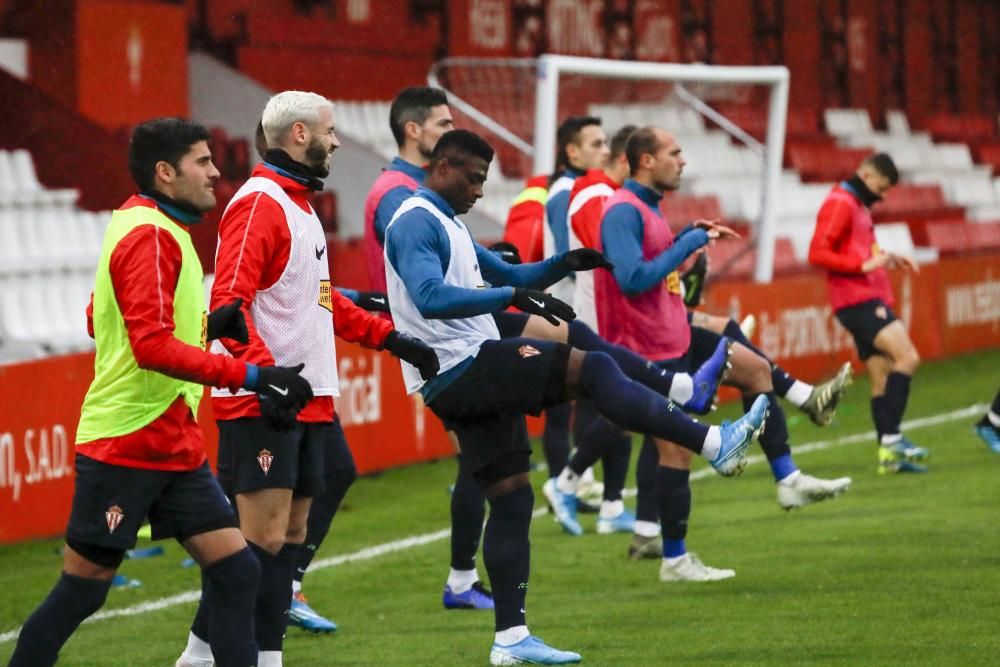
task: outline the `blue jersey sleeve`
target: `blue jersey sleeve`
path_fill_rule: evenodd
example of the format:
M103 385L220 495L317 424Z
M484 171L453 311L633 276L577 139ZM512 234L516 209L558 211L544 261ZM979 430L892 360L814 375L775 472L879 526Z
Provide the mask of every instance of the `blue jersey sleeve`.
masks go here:
M477 243L475 247L482 275L487 282L494 286L503 285L536 289L543 289L557 282L567 275L562 255L557 255L540 262L515 265L505 262L492 252Z
M673 245L652 260L646 261L642 253L643 222L640 212L632 205L619 205L611 208L603 218L601 226L601 237L605 255L614 266L613 274L623 293L631 297L640 295L652 288L678 267L693 252L708 243L707 233L700 229L692 229L676 239Z
M335 287L341 294L352 302L356 305L359 297L359 292L356 290L340 287Z
M380 244L384 246L385 240L385 231L393 216L403 202L413 194L413 190L405 186L398 186L385 193L376 209L374 217L374 223L376 236Z
M387 230L386 241L387 256L393 268L401 278L410 297L423 317L430 319L456 319L501 311L509 305L513 295L513 287L471 289L445 284L444 278L451 252L447 234L431 213L415 208L406 213Z
M559 255L569 250L568 216L568 210L570 202L570 192L566 190L558 193L548 199L546 203L546 213L547 223L553 236L554 242L555 254Z

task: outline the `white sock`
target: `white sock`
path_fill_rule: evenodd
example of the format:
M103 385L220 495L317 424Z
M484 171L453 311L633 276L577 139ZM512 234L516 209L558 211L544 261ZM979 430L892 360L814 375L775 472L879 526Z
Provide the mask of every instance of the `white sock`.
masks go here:
M579 477L580 483L585 484L589 484L595 482L595 477L592 466L586 469Z
M183 654L193 661L210 661L214 660L210 645L192 632L189 632L188 642Z
M479 581L478 573L476 569L468 570L458 570L450 568L447 584L453 593L460 594L470 589L472 585Z
M688 373L679 373L674 375L669 393L669 398L675 402L682 405L688 401L693 397L693 379Z
M788 485L792 484L801 474L801 470L796 470L791 473L780 480L778 480L778 484Z
M604 500L601 504L599 517L603 519L613 519L620 515L624 510L624 503L622 499L612 501Z
M569 495L576 495L580 480L580 476L573 472L569 466L566 466L559 475L555 485L559 492Z
M718 426L711 426L708 431L703 444L703 448L701 453L703 457L710 461L717 457L721 448L721 432Z
M509 646L517 643L528 637L530 634L526 625L512 627L495 633L495 642L502 646Z
M813 389L813 385L807 384L797 379L790 388L784 397L787 400L798 407L801 407L808 399Z
M991 424L996 428L1000 428L1000 415L999 415L991 410L989 410L987 414L988 419Z
M667 558L662 559L669 565L674 565L687 558L687 553L685 553L680 556Z
M884 434L881 438L881 445L890 445L894 444L898 442L902 439L902 435L899 433L894 434Z
M642 537L652 538L660 536L660 525L656 522L637 520L634 527L634 533Z
M257 667L282 667L282 651L259 651L258 656L258 663Z
M295 580L293 578L292 585L292 591L293 595L297 593L301 592L302 586L301 581Z

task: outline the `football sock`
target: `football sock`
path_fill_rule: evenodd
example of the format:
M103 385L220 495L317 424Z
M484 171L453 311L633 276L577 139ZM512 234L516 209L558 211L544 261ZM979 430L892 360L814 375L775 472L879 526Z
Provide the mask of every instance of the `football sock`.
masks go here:
M670 440L697 453L702 453L710 428L693 420L672 402L642 385L627 378L610 356L600 352L586 352L580 374L580 381L584 394L594 400L598 410L608 419L622 428Z
M791 483L798 475L799 471L790 454L780 456L769 462L775 481L781 483Z
M309 509L305 542L299 550L292 579L300 583L316 553L328 533L332 522L345 496L357 477L356 468L328 469L324 477L325 488L322 494L314 498Z
M530 550L529 531L535 496L530 485L524 485L508 493L489 500L490 510L484 533L483 558L489 577L494 598L496 631L504 630L518 626L526 626L525 605L530 566Z
M562 471L556 479L555 485L558 491L564 494L571 495L576 495L580 480L580 475L577 474L568 466L562 470Z
M447 581L447 585L453 593L458 594L462 593L470 589L472 585L479 581L479 577L476 569L466 570L458 570L453 567L450 569Z
M210 646L207 642L192 631L190 631L187 644L182 654L182 658L186 658L190 661L210 661L214 662L212 651ZM254 648L255 653L257 648Z
M17 643L9 663L9 667L47 667L55 664L60 650L82 621L98 610L103 605L111 585L111 580L90 579L62 573L59 580L39 607L34 611L21 628Z
M655 364L626 348L609 342L601 337L586 325L578 321L569 322L568 345L581 350L603 352L611 357L626 376L633 380L642 384L663 396L670 396L674 374L660 368Z
M530 634L526 625L522 625L495 632L495 642L502 646L509 646L519 642L528 637Z
M458 455L458 470L450 504L451 522L451 569L476 572L476 555L479 548L485 514L485 497L480 487L466 468L463 457Z
M605 430L605 447L602 459L604 489L603 496L603 501L614 501L621 500L631 459L632 441L631 435L615 427L614 430ZM609 426L614 426L602 418L601 421Z
M283 667L282 655L281 651L260 651L258 654L257 663L257 667Z
M804 405L809 398L813 389L813 385L805 383L799 380L795 380L792 385L784 395L784 398L797 407ZM781 393L775 385L775 393L781 396Z
M576 443L577 447L569 463L569 468L579 476L601 459L603 467L604 500L620 500L628 470L631 454L631 436L597 413L592 400L581 399L576 402L575 423L581 427L577 430Z
M663 534L663 558L673 558L681 556L686 552L685 541L691 508L691 492L689 484L689 471L665 466L658 466L656 472L657 495L659 500L660 517Z
M209 583L203 570L201 576L201 597L190 629L189 640L189 646L191 645L192 637L199 639L207 648L209 637L209 598L210 600ZM196 645L196 651L200 645ZM191 657L197 657L194 653Z
M881 443L883 438L888 431L889 419L887 415L888 410L886 397L884 396L873 396L870 402L872 418L876 430L877 440Z
M281 652L283 639L288 623L288 612L291 602L291 585L295 554L301 545L290 545L286 543L277 554L273 554L250 541L249 546L260 562L261 570L261 581L257 597L255 625L258 648L262 652Z
M759 438L759 442L769 462L785 456L790 458L791 452L788 442L789 437L785 415L774 391L764 394L768 400L768 413L766 418L764 431ZM744 411L748 411L759 394L744 394L742 398Z
M691 399L694 394L694 388L693 379L689 374L683 373L678 373L673 376L673 382L668 397L672 400L682 405Z
M568 463L570 446L569 439L569 432L572 413L572 402L565 402L545 410L545 421L543 435L543 451L551 478L557 475Z
M900 433L900 425L908 400L910 388L911 376L894 371L888 374L884 397L886 401L886 425L887 429L884 435L890 436Z
M623 500L619 499L617 500L603 500L600 507L599 516L602 519L613 519L621 515L625 508Z
M652 537L660 534L659 522L659 502L657 497L656 482L659 453L652 439L645 436L638 457L636 469L637 494L636 517L636 533L648 537ZM645 533L640 532L640 523L647 523L652 525ZM654 527L656 531L647 535Z
M260 582L261 566L249 547L243 549L216 562L205 568L203 574L203 594L207 594L207 614L211 652L217 667L244 667L253 663L257 656L258 649L255 639L254 615L253 610Z

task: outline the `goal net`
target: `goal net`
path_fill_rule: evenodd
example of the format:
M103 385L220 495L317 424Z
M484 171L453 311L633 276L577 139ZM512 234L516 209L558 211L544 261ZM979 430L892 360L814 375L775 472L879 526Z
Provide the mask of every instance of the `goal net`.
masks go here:
M502 223L526 176L551 172L555 162L555 139L557 124L567 116L588 114L600 117L608 137L625 124L660 126L676 134L687 162L681 191L667 198L664 205L670 218L703 217L715 213L728 222L747 225L750 242L712 266L717 275L749 261L751 274L759 282L770 282L774 268L775 221L781 181L789 78L786 67L743 67L670 64L546 55L533 59L448 58L436 63L429 76L430 84L447 89L456 124L484 134L498 152L482 204L486 215Z

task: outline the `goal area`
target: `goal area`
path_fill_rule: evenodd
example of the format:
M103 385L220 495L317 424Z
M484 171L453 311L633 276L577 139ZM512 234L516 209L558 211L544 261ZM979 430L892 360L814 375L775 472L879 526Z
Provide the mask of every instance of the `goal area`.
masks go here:
M445 89L457 124L484 134L497 150L497 166L489 179L485 198L498 220L528 175L550 173L554 166L556 129L561 120L572 115L598 115L608 136L626 124L660 126L677 135L687 163L681 192L697 201L698 196L715 198L725 219L747 221L756 257L752 276L758 282L770 282L773 275L776 218L778 214L789 88L789 71L783 66L721 66L613 60L544 54L537 58L445 58L434 65L428 77L430 84Z

